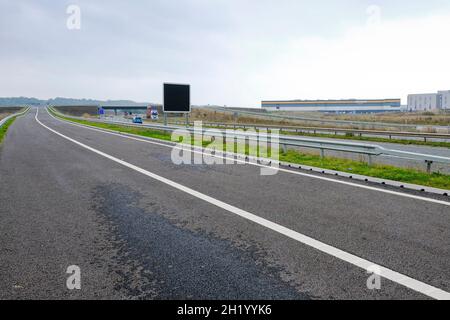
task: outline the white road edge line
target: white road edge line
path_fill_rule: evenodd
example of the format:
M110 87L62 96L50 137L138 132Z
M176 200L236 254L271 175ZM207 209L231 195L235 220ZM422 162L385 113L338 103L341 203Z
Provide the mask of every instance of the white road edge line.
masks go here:
M435 299L442 300L450 300L450 293L417 280L382 266L373 263L369 261L324 243L295 231L246 211L199 192L163 177L136 166L132 164L109 155L62 134L51 128L43 124L38 118L38 109L34 119L43 127L63 138L99 155L122 165L142 174L172 187L211 204L283 235L339 259L366 270L379 270L378 274L382 277L409 288L415 291Z
M389 190L364 185L320 176L281 168L277 168L278 171L302 176L326 181L350 186L394 195L415 199L443 205L450 206L450 202L410 194ZM182 150L187 150L176 146L148 140L111 132L72 122L54 117L46 108L47 113L54 119L58 121L82 128L116 136L141 142ZM267 168L272 168L269 166L253 162L248 162L214 154L215 155L208 154L208 156L232 160L244 164ZM204 154L203 152L194 150L188 150L194 153L200 154Z

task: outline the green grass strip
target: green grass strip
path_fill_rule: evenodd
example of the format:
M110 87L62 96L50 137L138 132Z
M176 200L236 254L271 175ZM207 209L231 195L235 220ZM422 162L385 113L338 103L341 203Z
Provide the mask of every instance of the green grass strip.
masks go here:
M11 126L16 119L16 117L14 117L6 121L6 123L4 125L0 127L0 144L1 144L6 135L7 132L9 127Z
M439 173L435 173L429 174L419 170L407 168L401 168L389 165L375 164L369 166L366 162L330 157L326 157L322 159L320 156L300 153L293 150L288 150L287 153L280 153L280 160L288 162L344 172L391 180L402 182L450 190L450 175Z

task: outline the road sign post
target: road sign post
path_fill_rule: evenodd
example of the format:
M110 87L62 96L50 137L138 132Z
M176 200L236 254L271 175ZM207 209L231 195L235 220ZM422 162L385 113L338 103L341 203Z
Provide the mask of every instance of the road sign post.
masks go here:
M189 113L191 112L190 95L190 85L186 84L163 83L163 103L164 123L167 127L167 120L168 114L173 113L183 114L186 120L186 127L190 126L189 125Z

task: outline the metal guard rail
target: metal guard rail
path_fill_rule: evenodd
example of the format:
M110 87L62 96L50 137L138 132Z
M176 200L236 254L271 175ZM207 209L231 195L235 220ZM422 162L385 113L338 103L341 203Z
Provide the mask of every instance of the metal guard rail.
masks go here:
M321 150L321 156L323 156L323 150L329 150L369 155L369 165L371 162L371 156L377 156L381 155L412 160L421 161L427 163L427 170L430 171L430 165L434 162L450 164L450 158L446 157L410 152L385 148L381 146L372 144L365 144L349 142L318 139L312 139L300 137L286 136L279 135L279 143L283 149L287 146L303 147L317 149ZM133 127L147 128L170 132L173 131L183 129L193 133L195 128L179 126L166 126L158 124L135 124L130 122L109 120L93 119L88 119L81 117L70 116L62 114L54 109L51 109L53 113L65 117L102 123L116 124ZM253 133L241 133L235 130L234 136L239 139L257 140L265 142L270 140ZM215 133L219 134L223 134L222 130L207 128L203 128L201 132L205 133L206 131L212 135Z
M1 120L0 121L0 127L1 127L9 120L14 117L23 115L28 112L30 108L29 107L24 110L10 115Z
M278 129L281 131L294 131L299 132L303 131L314 132L321 132L363 134L385 136L396 136L398 137L402 136L418 138L431 139L450 139L450 134L444 133L424 133L400 131L374 130L366 130L350 129L338 128L316 127L292 126L282 126L262 124L234 123L206 122L202 123L207 126L212 126L230 128L255 128ZM176 121L171 123L179 124L183 124L185 123Z

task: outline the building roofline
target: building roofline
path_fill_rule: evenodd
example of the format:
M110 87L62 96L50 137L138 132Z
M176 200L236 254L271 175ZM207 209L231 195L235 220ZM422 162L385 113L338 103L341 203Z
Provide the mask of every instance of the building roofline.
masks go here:
M331 100L264 100L263 99L262 104L300 104L314 103L316 104L321 103L330 104L328 103L342 104L346 104L350 103L354 104L361 103L377 103L396 102L401 102L401 98L395 98L393 99L353 99Z

